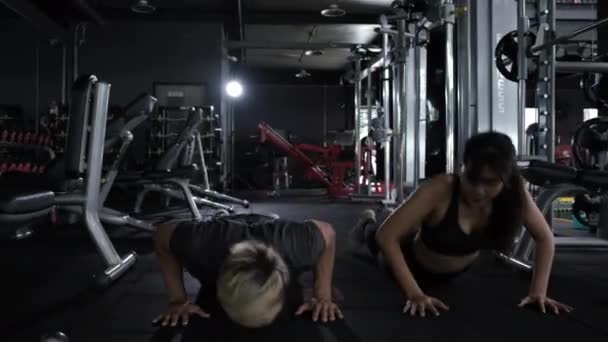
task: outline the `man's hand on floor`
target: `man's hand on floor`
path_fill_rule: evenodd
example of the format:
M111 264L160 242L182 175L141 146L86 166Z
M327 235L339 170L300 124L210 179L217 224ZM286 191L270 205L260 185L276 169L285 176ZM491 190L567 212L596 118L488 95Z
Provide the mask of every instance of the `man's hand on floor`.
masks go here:
M202 318L209 318L211 314L209 314L203 310L198 306L188 301L181 303L171 303L165 313L158 316L158 317L151 322L155 325L170 326L174 327L178 325L181 318L183 327L189 323L190 315L196 315Z

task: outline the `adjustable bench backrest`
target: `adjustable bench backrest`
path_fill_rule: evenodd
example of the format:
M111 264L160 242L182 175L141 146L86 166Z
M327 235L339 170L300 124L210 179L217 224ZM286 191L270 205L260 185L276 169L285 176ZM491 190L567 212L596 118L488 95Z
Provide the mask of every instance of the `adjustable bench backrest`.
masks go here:
M123 132L125 130L131 131L141 124L144 121L153 113L157 102L157 99L149 94L143 93L136 98L126 106L125 113L125 117L127 121L123 128Z
M168 148L157 163L155 169L159 171L169 170L174 168L177 166L177 162L181 154L190 141L192 137L198 129L203 120L203 109L199 108L192 108L188 116L186 124L175 141L173 145Z
M65 172L67 178L78 178L84 174L86 167L86 158L88 142L88 125L89 125L93 85L97 82L97 78L92 75L83 75L76 80L72 88L72 97L70 109L70 115L65 154Z
M142 93L125 107L124 111L124 116L109 123L107 127L106 134L105 149L108 149L119 141L123 132L127 131L131 132L141 124L148 119L154 110L157 102L156 98L146 93Z

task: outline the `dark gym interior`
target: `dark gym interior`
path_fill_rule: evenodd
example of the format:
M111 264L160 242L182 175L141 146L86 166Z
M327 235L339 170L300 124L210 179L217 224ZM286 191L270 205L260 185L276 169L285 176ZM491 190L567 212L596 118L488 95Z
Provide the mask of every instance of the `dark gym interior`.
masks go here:
M0 215L0 264L3 271L0 316L1 341L402 341L476 341L555 340L606 341L608 337L608 103L608 20L608 2L594 0L217 0L0 0ZM448 301L451 310L434 319L403 315L404 294L387 270L353 254L348 235L365 209L399 208L422 183L442 173L459 174L467 138L486 131L502 132L512 139L525 183L552 230L556 242L548 295L575 308L573 312L553 315L517 306L528 290L534 269L534 244L523 228L509 253L484 250L466 273L430 294ZM296 222L314 218L331 224L337 235L333 287L344 319L329 323L313 322L310 315L284 317L265 328L244 328L222 317L192 318L187 327L160 327L150 322L167 308L168 296L155 249L155 232L161 224L196 222L245 213L271 215ZM196 303L206 301L205 285L185 273L186 293ZM302 287L311 288L310 274L303 274ZM300 297L288 299L287 311L300 301Z

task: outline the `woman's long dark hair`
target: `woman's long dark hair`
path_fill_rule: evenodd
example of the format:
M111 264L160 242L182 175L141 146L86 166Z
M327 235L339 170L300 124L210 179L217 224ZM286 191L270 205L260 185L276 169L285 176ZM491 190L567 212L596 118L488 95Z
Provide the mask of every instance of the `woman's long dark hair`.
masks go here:
M488 239L489 248L504 251L511 247L515 235L523 223L523 211L524 189L521 175L517 166L515 148L511 140L507 135L496 132L486 132L471 137L466 144L464 154L464 161L466 169L466 178L473 182L479 180L484 169L486 169L500 177L504 185L502 190L493 202L492 213L488 229L485 233Z

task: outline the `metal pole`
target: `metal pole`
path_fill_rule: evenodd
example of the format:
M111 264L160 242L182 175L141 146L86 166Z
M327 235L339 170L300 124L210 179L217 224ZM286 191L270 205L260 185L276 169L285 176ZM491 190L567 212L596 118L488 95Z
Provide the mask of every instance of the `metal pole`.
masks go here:
M369 129L371 124L372 118L372 75L373 71L371 67L367 79L367 122L366 126L367 128L366 132L366 136L369 136ZM370 143L369 139L366 139L366 145L368 153L365 159L365 164L367 179L367 195L371 195L372 185L370 174L371 165L372 159L371 153L372 143Z
M79 24L75 26L73 37L73 45L72 74L73 81L75 81L78 77L78 57L79 33L78 35L80 23Z
M400 204L404 199L405 164L406 142L406 123L405 112L406 98L405 93L406 83L406 65L407 43L405 33L407 29L407 22L405 18L398 21L398 29L399 33L397 43L397 73L396 82L397 86L396 90L397 94L397 108L396 112L399 117L399 136L398 145L396 149L397 157L397 166L395 175L396 201Z
M522 155L526 154L525 140L526 134L525 119L526 97L527 69L527 59L526 44L522 43L525 41L525 34L527 30L528 21L526 15L526 0L517 0L518 10L518 43L518 64L519 68L518 73L518 117L517 148L518 154Z
M67 48L64 42L62 45L62 49L61 76L61 104L64 105L67 103Z
M548 71L549 73L549 85L550 93L549 110L551 111L550 122L550 142L548 151L549 155L549 161L553 163L555 162L556 125L555 96L555 90L556 82L555 78L556 74L555 63L556 47L554 46L548 50L548 54L547 58L549 65ZM550 32L554 31L556 27L556 0L552 0L549 4L550 11L548 20L550 24L551 30ZM575 34L576 36L582 32ZM602 24L607 20L606 18ZM587 32L590 29L586 29Z
M34 115L35 123L35 131L37 134L39 130L40 104L40 50L39 43L37 40L35 51L35 111Z
M361 141L360 137L361 119L361 114L360 110L361 104L361 59L357 58L355 61L355 87L354 92L355 120L355 171L356 193L360 195L361 188L360 184L361 170Z
M323 147L327 147L327 86L328 85L324 84L323 89Z
M457 63L456 68L456 72L458 76L456 92L457 100L457 116L458 130L455 148L457 152L455 158L455 165L463 165L463 153L466 140L475 133L475 128L473 124L476 113L472 104L471 99L472 92L471 81L472 77L471 72L471 56L474 50L471 44L471 11L468 11L459 17L456 33L458 44L456 59ZM471 9L471 0L460 0L459 5ZM421 169L421 174L423 174L424 169Z
M416 118L416 122L415 131L417 148L415 150L416 155L415 155L414 188L417 188L419 180L425 178L426 145L427 105L427 50L425 45L416 45L416 54L415 58L416 64L416 110L415 114Z
M418 45L410 39L407 43L405 83L403 91L405 98L405 103L402 115L403 119L402 123L404 132L405 142L404 165L405 174L404 187L409 191L416 188L416 173L417 165L416 161L417 153L416 151L419 145L417 133L417 129L419 121L417 105L420 96L417 85L418 77L416 45ZM415 23L412 22L407 24L410 32L416 32L417 28Z
M390 106L390 84L391 78L390 63L388 59L389 51L389 34L385 33L382 36L382 50L383 61L382 84L383 105L385 125L386 130L390 127L390 113L391 115ZM384 144L384 166L385 188L385 201L391 201L391 179L390 174L391 172L390 168L391 144L392 137L386 142ZM386 22L386 18L381 18L381 23Z
M205 190L209 190L211 189L208 175L208 171L206 163L205 153L203 148L202 146L202 142L200 134L201 133L197 131L196 133L195 131L195 141L196 147L200 156L201 170L203 174L203 185Z
M603 25L608 24L608 17L599 21L589 25L583 27L569 34L561 36L555 39L549 41L541 45L537 46L533 46L530 50L531 53L535 53L545 49L547 49L559 44L568 42L571 39L584 33L597 28ZM555 15L550 13L549 15Z
M235 186L234 180L235 178L235 112L234 103L230 107L230 161L229 165L230 181L230 188L234 190Z
M546 157L548 161L553 162L554 158L555 130L555 45L550 48L542 50L539 55L539 60L536 95L536 100L538 108L538 129L537 142L538 154ZM545 29L538 34L550 35L555 27L555 0L538 0L538 22L539 26Z
M412 174L412 189L416 189L418 186L419 177L420 141L420 118L422 103L423 92L426 93L426 87L423 87L421 83L422 76L421 71L421 52L417 40L412 43L415 44L413 60L414 64L414 94L416 94L414 102L414 107L411 114L414 118L414 125L413 129L414 135L414 144L413 148L414 154L414 160ZM423 97L427 97L425 93ZM425 78L426 74L424 74Z
M242 43L245 39L244 34L244 27L243 18L242 5L241 0L237 0L237 5L238 9L237 10L239 30L239 39ZM241 63L245 65L245 58L246 50L245 48L241 48L240 53L241 51Z
M392 127L393 131L392 140L392 159L393 163L392 167L393 175L393 181L395 189L395 192L393 200L397 201L398 193L397 195L398 177L400 173L399 152L401 136L401 107L399 103L399 89L400 89L398 77L398 71L397 58L392 66L392 114L393 118Z
M100 253L108 266L116 265L121 263L121 259L108 237L99 220L98 212L100 207L99 202L101 171L103 163L103 144L106 128L106 121L110 90L110 84L101 82L98 82L95 88L93 108L90 119L91 125L91 133L90 131L86 185L86 200L84 204L85 214L85 220L90 233Z
M455 22L453 0L443 0L443 4L446 8L445 13L449 14L445 21L446 39L446 49L445 64L446 62L445 79L446 123L446 172L451 174L455 172L455 118L456 111L455 94L455 82L454 59L454 20Z

